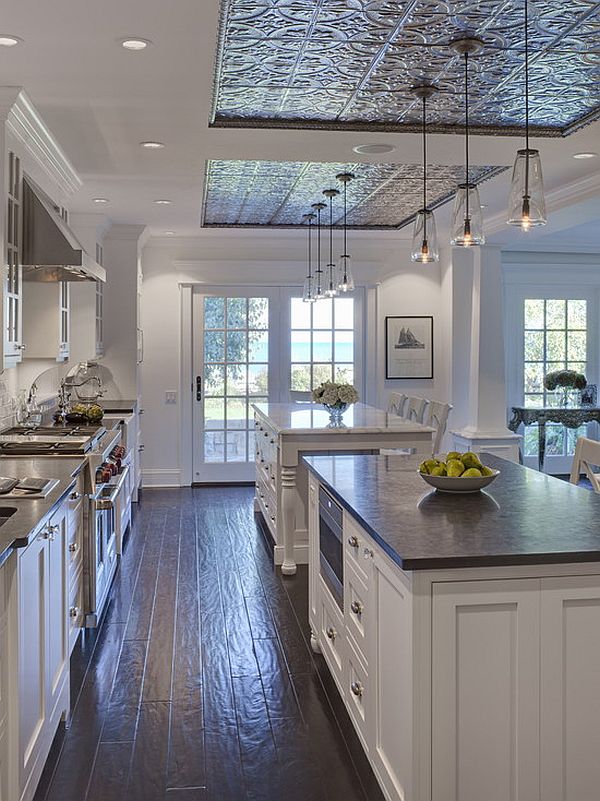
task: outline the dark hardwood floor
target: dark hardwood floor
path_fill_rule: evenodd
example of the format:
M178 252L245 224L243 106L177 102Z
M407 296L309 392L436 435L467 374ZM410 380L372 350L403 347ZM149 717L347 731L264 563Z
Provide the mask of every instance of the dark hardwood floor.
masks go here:
M34 801L382 801L382 797L323 659L311 652L308 640L306 567L301 567L296 577L284 577L272 567L270 552L252 512L251 487L145 491L131 531L103 624L98 631L85 632L72 658L72 717L70 729L58 732Z

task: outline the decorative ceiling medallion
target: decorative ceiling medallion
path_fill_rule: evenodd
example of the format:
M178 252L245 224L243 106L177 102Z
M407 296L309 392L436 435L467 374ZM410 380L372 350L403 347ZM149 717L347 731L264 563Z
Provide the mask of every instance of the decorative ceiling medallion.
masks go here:
M464 112L461 59L448 44L462 34L482 39L485 51L478 56L470 90L472 133L515 134L523 128L523 55L522 0L309 0L222 0L212 122L213 126L318 128L358 130L418 131L421 111L409 88L417 83L435 83L440 89L430 108L431 131L454 132L462 127ZM532 135L564 136L600 117L600 3L589 0L531 0L530 15L532 57L530 61Z
M358 229L398 229L411 222L422 204L422 165L363 164L222 160L207 161L203 210L203 225L207 227L294 227L302 225L302 218L315 202L321 200L323 189L335 184L336 175L347 172L354 173L356 177L347 186L348 214L348 227ZM428 165L428 208L436 208L452 198L464 177L464 166ZM507 168L496 166L471 166L471 182L477 184L502 172ZM343 205L336 204L334 224L339 227L343 224Z

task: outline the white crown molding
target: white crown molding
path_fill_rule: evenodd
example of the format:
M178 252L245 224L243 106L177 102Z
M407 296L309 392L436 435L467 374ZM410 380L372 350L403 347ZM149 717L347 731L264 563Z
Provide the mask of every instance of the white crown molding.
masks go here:
M7 129L23 146L27 152L44 171L53 182L58 185L65 195L71 196L82 187L83 183L71 163L25 92L19 87L0 87L0 117L5 124Z
M596 198L600 195L600 173L593 173L558 187L545 193L547 212L553 212L577 203ZM510 230L506 222L506 212L504 211L485 219L485 230L488 235Z

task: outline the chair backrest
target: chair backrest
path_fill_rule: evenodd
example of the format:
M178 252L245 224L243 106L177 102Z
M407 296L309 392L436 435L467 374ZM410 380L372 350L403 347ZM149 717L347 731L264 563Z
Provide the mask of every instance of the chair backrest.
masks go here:
M408 399L405 416L408 420L420 423L422 423L424 418L425 408L427 404L427 400L423 398L414 396L408 396Z
M594 473L591 466L600 466L600 442L583 437L578 437L573 459L570 480L571 484L578 484L582 471L587 476L595 492L600 492L600 474Z
M312 401L312 393L309 391L298 391L290 390L289 395L291 403L304 403Z
M405 404L407 400L407 395L403 393L391 393L388 404L388 408L387 410L389 414L395 414L401 417L405 416L404 415L404 410Z
M425 424L435 429L435 434L433 444L433 455L439 453L443 437L446 430L448 418L451 410L453 408L451 404L434 401L430 401L425 418Z

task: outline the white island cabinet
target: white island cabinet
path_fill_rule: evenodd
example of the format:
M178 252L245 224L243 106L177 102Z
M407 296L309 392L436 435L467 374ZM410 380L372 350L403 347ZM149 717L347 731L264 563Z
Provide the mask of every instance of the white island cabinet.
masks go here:
M519 492L548 492L549 505L560 496L575 521L579 510L584 525L600 512L600 498L514 465L503 488L499 478L495 495L468 500L427 495L412 469L384 472L382 457L329 457L309 457L309 611L313 648L323 654L386 799L397 801L596 801L600 780L600 533L576 532L550 532L542 539L535 530L530 537L518 527L535 524L521 519ZM323 489L343 508L343 601L340 608L321 573L319 499ZM343 458L375 460L369 469L385 489L370 488L363 469L342 465ZM495 538L496 525L506 525L506 553ZM474 512L461 529L458 507L467 515ZM461 567L456 548L462 548L464 563L483 565ZM412 528L421 514L424 528L417 534ZM400 567L404 545L410 570ZM481 509L487 510L491 520L477 519ZM447 528L436 527L439 513ZM412 527L403 540L403 525ZM359 513L350 505L354 495ZM380 537L374 522L382 525Z
M296 573L296 563L307 563L308 534L306 516L307 476L302 460L302 453L313 452L331 453L342 452L358 452L377 453L382 449L404 448L425 454L431 454L433 429L361 403L354 404L344 413L342 425L332 426L328 413L323 407L315 404L285 403L254 404L255 422L255 440L256 484L255 509L261 512L275 543L275 564L281 564L283 574Z

